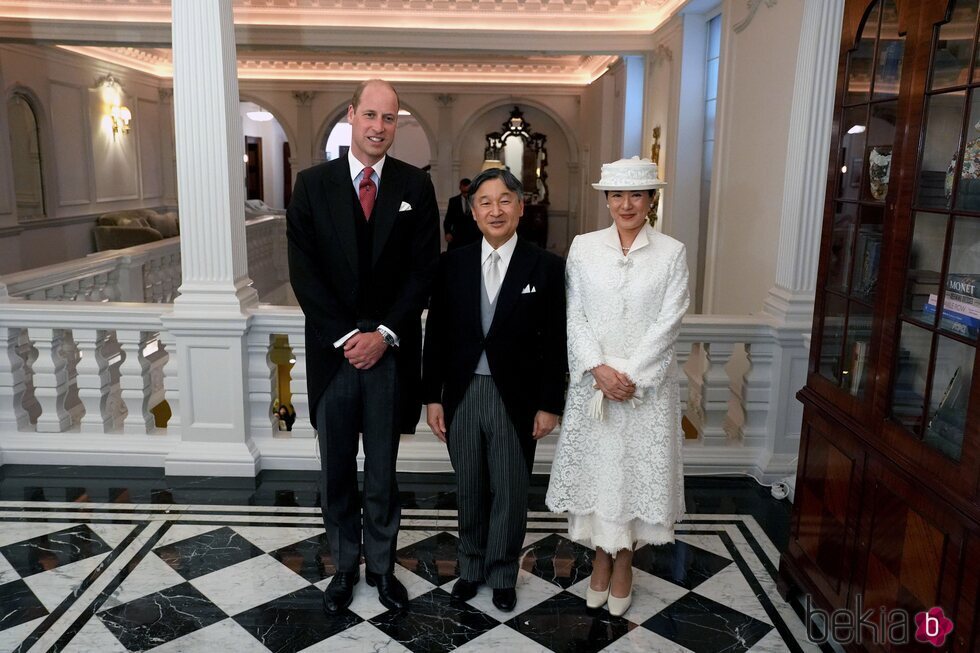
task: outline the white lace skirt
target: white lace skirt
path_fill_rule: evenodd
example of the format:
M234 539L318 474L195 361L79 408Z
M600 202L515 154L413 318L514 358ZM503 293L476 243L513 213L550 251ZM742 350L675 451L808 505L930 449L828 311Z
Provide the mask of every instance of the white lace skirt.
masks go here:
M652 524L639 518L622 523L606 520L595 514L579 515L568 513L568 536L574 541L602 549L614 557L618 550L637 548L645 544L657 545L674 542L674 525Z

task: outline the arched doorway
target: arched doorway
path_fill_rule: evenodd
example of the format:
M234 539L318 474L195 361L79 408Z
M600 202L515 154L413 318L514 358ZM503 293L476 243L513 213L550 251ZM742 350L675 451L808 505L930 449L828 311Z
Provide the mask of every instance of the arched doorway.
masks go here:
M245 101L239 103L245 144L245 177L246 199L253 202L260 201L272 209L283 209L287 206L291 182L291 172L289 168L289 145L286 134L282 126L272 113L256 103Z
M41 143L39 123L35 110L28 98L19 93L14 93L8 101L8 116L17 212L19 218L43 217L45 214Z

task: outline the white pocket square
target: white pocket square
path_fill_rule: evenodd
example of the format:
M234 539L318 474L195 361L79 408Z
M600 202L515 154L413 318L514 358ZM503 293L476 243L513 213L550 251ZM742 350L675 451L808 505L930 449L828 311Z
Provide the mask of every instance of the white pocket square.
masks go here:
M407 202L403 201L400 206L399 211L399 212L408 211L412 209L412 205Z
M526 294L535 293L536 291L535 287L533 285L529 284L522 289L522 294Z

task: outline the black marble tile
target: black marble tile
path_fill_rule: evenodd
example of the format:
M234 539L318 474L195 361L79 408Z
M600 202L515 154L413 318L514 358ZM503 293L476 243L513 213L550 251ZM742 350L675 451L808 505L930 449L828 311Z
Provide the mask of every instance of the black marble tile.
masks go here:
M132 651L142 651L165 643L225 619L227 615L187 582L180 584L102 612L99 617L104 624L126 648Z
M781 551L785 551L788 541L792 504L788 499L777 500L772 497L770 488L759 484L753 478L712 477L690 476L685 478L685 491L686 509L689 514L709 514L752 515L759 523L775 546Z
M410 601L407 610L400 612L388 611L368 621L377 628L415 653L440 653L457 648L499 625L495 619L465 603L452 600L449 593L438 588Z
M291 653L302 650L360 623L364 620L347 609L336 615L329 615L323 610L322 590L309 586L232 617L235 621L274 653Z
M18 579L13 581L0 585L0 631L2 631L47 615L48 611L23 580Z
M602 649L638 626L622 617L613 617L605 610L592 610L587 608L585 600L568 592L563 591L506 622L508 626L553 651L591 653Z
M693 593L689 593L643 623L646 628L697 653L742 653L750 648L772 630L772 626L717 602Z
M457 555L458 538L446 532L442 532L398 550L396 556L397 563L428 581L438 586L455 579L459 574Z
M17 571L22 578L46 571L94 556L110 552L111 548L84 523L49 534L0 547L0 552Z
M316 583L336 573L336 568L333 562L327 535L323 534L283 547L269 554L292 571L302 576L312 583Z
M632 566L655 575L676 585L689 589L693 589L729 565L734 563L731 560L679 540L674 543L656 546L646 545L635 551Z
M160 558L186 579L190 580L263 554L264 552L227 526L154 549L154 551Z
M521 566L524 570L566 589L591 575L593 552L586 547L571 541L559 534L552 534L526 547L522 553Z

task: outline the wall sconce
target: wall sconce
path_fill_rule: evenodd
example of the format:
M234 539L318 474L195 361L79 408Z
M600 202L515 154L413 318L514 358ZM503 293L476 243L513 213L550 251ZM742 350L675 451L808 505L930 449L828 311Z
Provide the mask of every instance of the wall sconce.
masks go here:
M131 110L122 103L123 93L120 83L111 75L107 75L97 80L96 85L100 92L101 97L104 103L104 113L103 124L107 131L111 131L114 140L120 134L128 134L131 128L132 114Z
M132 115L130 109L123 105L113 105L110 111L110 115L112 123L112 129L114 136L118 134L128 134L130 131L130 123L132 119Z

